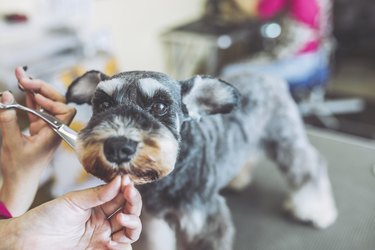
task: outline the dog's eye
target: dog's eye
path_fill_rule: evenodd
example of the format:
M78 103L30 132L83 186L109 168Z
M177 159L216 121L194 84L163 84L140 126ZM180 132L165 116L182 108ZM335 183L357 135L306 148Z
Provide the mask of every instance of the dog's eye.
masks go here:
M99 109L102 110L108 109L111 105L109 102L105 101L99 104Z
M161 103L154 103L151 107L151 111L154 115L158 116L162 116L166 114L168 109L168 108L165 104Z

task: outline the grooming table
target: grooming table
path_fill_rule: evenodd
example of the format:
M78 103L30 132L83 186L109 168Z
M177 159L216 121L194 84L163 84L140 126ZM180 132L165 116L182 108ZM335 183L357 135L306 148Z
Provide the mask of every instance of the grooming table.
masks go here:
M287 217L281 209L282 203L287 195L287 189L286 182L272 162L265 160L255 169L252 185L240 192L224 191L223 192L231 209L236 229L235 250L360 250L375 250L375 141L369 140L334 132L309 127L308 132L311 142L327 158L332 186L339 213L338 219L334 225L325 230L318 230Z

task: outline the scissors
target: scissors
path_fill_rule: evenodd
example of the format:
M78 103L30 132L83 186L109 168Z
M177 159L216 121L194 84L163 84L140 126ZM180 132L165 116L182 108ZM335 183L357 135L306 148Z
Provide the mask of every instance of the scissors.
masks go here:
M24 106L18 103L14 100L13 103L7 104L0 103L0 109L17 109L25 111L33 114L45 121L62 139L74 149L76 145L77 136L77 132L73 130L66 125L61 121L55 117L45 112L37 110L32 109Z

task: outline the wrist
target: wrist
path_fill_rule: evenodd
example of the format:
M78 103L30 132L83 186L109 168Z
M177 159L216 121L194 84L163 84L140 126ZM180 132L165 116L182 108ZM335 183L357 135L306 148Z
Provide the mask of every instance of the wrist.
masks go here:
M7 209L14 217L19 215L23 212L20 211L20 208L17 203L16 198L17 195L11 190L9 190L4 183L2 187L0 190L0 201L4 204Z
M10 213L8 209L4 203L0 201L0 219L8 219L13 217L11 213Z
M0 235L5 236L0 245L0 250L13 249L22 249L23 240L22 239L22 231L26 230L22 230L18 222L18 218L13 218L11 219L0 220Z
M33 181L26 180L22 182L20 181L12 181L4 178L3 184L0 190L0 201L2 201L14 217L21 215L26 212L29 208L33 201L38 188L38 183L39 185L38 179L34 179L34 177L29 177Z

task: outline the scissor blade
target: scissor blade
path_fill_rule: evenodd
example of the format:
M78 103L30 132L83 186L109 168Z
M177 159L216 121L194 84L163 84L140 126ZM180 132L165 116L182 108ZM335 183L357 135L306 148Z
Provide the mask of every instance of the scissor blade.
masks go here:
M63 125L58 128L59 129L54 129L55 132L68 144L69 144L74 150L76 146L76 142L78 133L70 128L66 125Z

